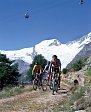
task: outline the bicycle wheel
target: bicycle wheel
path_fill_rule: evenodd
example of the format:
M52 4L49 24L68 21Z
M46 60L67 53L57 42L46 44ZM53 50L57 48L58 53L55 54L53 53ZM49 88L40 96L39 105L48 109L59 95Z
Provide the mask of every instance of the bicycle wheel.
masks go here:
M42 83L42 87L43 91L46 91L47 89L47 83L48 85L47 79L44 79Z
M33 84L33 89L36 90L37 90L37 81L38 83L37 79L34 79Z
M53 85L51 80L50 82L50 83L49 87L51 91L53 89Z
M36 84L38 84L38 88L41 89L41 83L40 79L38 79L38 83Z
M58 80L55 80L54 78L53 83L53 96L55 91L56 93L58 90Z
M53 93L52 93L54 96L55 88L55 79L53 79L52 81L52 85L53 89L52 87Z

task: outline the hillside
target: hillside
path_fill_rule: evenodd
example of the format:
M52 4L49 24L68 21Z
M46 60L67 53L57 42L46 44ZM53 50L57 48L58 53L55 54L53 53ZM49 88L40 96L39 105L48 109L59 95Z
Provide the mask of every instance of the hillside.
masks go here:
M91 82L89 82L91 78L91 76L89 80L89 77L85 76L84 75L85 72L83 68L82 70L74 73L75 72L71 72L67 74L68 77L63 76L61 84L61 89L57 91L59 92L54 94L56 95L52 95L52 92L48 87L47 91L45 91L39 90L35 91L31 89L31 86L23 88L22 89L22 90L26 91L18 95L12 96L10 98L6 98L0 99L0 112L70 112L91 112L90 109L91 111L91 84L90 84ZM78 85L79 86L74 86L73 83L74 80L79 73L81 77L82 75L81 79L82 81L82 77L85 78L86 83L85 84L84 86ZM2 91L2 92L4 96L4 91ZM15 89L14 87L13 89ZM11 92L12 94L12 91Z

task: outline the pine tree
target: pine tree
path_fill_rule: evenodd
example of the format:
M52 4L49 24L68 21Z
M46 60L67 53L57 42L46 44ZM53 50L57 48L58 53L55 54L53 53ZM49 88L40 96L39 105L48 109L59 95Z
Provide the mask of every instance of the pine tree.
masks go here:
M2 90L4 86L6 86L10 84L13 85L17 83L18 79L18 78L20 75L18 71L18 65L17 64L13 64L13 61L10 61L9 58L5 57L7 56L3 54L0 54L0 89Z

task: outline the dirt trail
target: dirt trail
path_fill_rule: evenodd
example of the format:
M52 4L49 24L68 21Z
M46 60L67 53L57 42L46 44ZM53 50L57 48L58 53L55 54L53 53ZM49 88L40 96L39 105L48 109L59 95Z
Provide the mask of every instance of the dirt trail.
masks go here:
M52 95L52 91L48 89L48 90L44 92L44 91L41 90L33 91L27 93L23 93L23 94L12 97L11 98L3 99L0 100L0 112L53 112L54 105L58 105L61 102L67 98L67 93L70 89L70 86L62 82L61 85L61 89L57 92L59 93L55 93L55 95Z

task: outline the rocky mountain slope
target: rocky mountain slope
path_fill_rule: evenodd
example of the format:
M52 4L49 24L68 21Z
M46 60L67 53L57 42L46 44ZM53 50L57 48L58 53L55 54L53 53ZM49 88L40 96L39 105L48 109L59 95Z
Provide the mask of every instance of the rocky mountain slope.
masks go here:
M78 60L83 59L87 59L91 57L91 42L87 44L83 47L83 48L74 58L67 66L68 67L72 64L76 62ZM90 59L90 61L91 61L91 60ZM87 63L88 63L88 62L87 61Z

